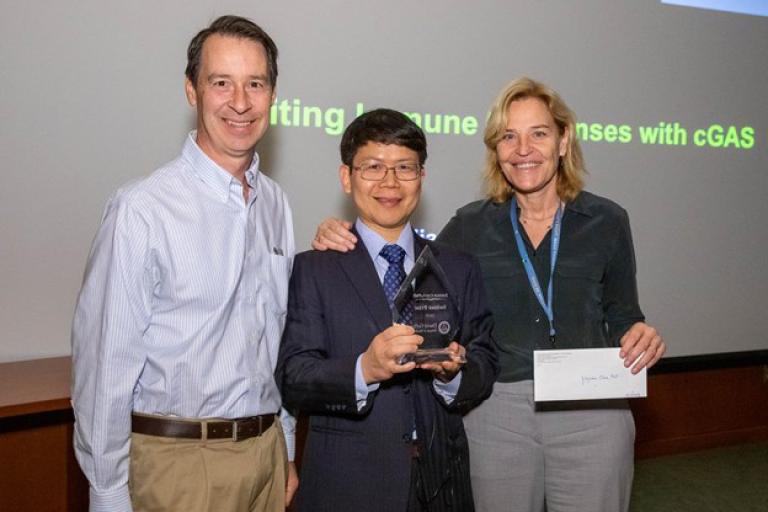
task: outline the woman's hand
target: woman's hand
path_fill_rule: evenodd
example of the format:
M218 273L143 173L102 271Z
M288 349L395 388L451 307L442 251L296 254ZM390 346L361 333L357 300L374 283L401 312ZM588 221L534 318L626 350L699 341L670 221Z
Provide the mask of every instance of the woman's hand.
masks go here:
M636 374L644 368L650 368L662 357L666 350L665 344L661 336L655 328L643 322L636 322L622 337L620 341L621 346L620 355L624 360L624 367L632 367L631 373Z

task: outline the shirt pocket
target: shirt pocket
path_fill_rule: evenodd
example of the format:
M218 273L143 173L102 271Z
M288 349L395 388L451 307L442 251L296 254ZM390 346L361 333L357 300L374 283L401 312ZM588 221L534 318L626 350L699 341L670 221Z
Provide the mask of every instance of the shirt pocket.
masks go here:
M494 320L497 325L506 323L505 319L511 321L510 314L520 312L525 302L528 286L526 276L522 267L513 260L514 256L504 254L479 258L482 278L486 293L488 305L494 315Z
M515 278L513 277L523 272L522 266L514 264L514 260L515 256L505 254L501 255L485 256L480 255L478 258L480 264L482 276L484 280L493 279Z
M270 254L268 261L269 282L268 291L270 296L266 304L268 309L280 316L285 314L287 310L288 288L293 258L281 255Z
M565 264L558 263L555 269L555 280L554 285L557 290L556 297L562 302L555 305L557 314L564 314L578 318L601 319L603 315L602 309L603 287L603 268L597 265Z

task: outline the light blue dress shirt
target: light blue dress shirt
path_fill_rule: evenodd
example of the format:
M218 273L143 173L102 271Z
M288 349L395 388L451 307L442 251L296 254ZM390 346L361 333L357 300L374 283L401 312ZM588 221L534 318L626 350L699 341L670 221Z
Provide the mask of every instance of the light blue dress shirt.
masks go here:
M179 157L144 179L119 189L109 201L91 250L73 322L73 406L76 418L74 439L76 455L91 485L91 511L131 511L128 487L131 412L192 418L234 418L280 412L282 403L273 375L286 313L288 283L295 251L291 211L284 193L276 183L258 171L258 154L245 174L250 198L244 202L242 184L204 154L195 142L196 132L190 134ZM281 417L291 460L293 456L294 419L284 413Z
M354 224L361 241L367 250L376 270L380 283L382 283L389 265L386 259L380 255L381 249L389 243L358 218ZM405 253L403 264L406 275L411 271L415 263L416 258L414 246L414 233L409 222L407 223L395 244L404 249ZM363 376L361 364L362 353L356 360L355 386L358 410L362 410L366 404L368 394L375 391L379 388L379 383L366 384ZM432 381L435 390L449 405L455 397L461 382L461 371L451 381L444 383L436 379Z

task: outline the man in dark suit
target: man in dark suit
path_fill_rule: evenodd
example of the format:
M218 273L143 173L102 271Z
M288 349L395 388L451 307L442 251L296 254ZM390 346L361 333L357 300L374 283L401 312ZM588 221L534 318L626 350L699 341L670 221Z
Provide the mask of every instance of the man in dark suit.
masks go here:
M368 512L473 511L468 466L468 449L460 412L489 395L498 371L496 353L490 337L492 321L486 306L477 264L470 256L414 236L409 220L419 202L427 144L423 132L405 114L381 108L364 114L351 123L342 137L340 179L344 191L351 196L358 213L354 233L364 242L348 253L309 251L296 256L290 288L287 321L276 372L285 405L310 414L310 423L302 464L302 481L297 498L299 511ZM393 324L391 308L393 293L425 245L429 245L444 272L458 307L459 332L449 347L452 360L436 363L401 363L403 355L416 351L423 341L410 325Z

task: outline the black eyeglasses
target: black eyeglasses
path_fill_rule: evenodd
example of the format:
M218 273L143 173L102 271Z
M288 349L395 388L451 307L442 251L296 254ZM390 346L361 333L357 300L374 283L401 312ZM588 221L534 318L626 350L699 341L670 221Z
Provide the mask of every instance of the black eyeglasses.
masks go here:
M353 166L353 170L359 170L361 179L372 181L380 181L385 179L387 174L390 169L394 171L396 179L400 181L411 181L415 180L421 175L422 165L415 162L404 162L398 163L392 166L388 166L382 162L374 161L362 163L358 166Z

